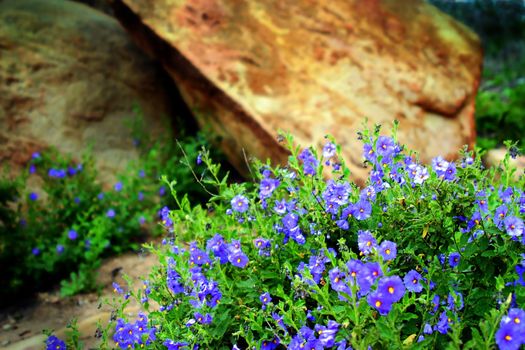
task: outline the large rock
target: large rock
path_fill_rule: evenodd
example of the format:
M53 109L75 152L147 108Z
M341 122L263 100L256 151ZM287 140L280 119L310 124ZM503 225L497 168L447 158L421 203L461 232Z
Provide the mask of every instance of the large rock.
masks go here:
M78 155L91 144L103 178L108 179L129 160L136 157L129 128L125 127L125 120L133 116L132 109L136 103L143 111L147 132L157 133L168 124L170 128L170 101L162 82L162 68L154 63L132 42L127 34L116 20L82 4L60 0L2 0L0 6L0 160L15 167L24 165L31 157L32 152L41 150L49 146L55 146L62 151Z
M400 140L421 153L423 161L440 154L452 158L463 144L472 144L475 138L474 117L474 99L480 76L482 58L479 40L474 33L431 5L419 0L351 1L345 0L245 1L209 0L113 0L115 14L141 46L159 59L176 82L186 102L194 109L201 124L209 124L224 137L223 147L232 162L240 169L244 163L243 148L253 155L282 161L286 154L276 139L278 129L292 132L299 143L321 145L325 134L330 133L344 146L345 155L357 177L363 177L361 150L355 134L367 117L370 125L377 123L388 125L396 118L400 121Z

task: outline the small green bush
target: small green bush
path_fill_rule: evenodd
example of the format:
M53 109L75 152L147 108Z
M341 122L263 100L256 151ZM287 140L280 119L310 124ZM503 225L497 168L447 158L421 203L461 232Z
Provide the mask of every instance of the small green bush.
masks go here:
M99 181L92 157L85 155L80 163L52 149L34 154L25 173L13 180L6 175L0 180L0 264L2 268L0 279L2 301L6 302L15 294L19 296L52 287L55 282L61 281L61 294L65 296L95 288L93 271L100 266L101 259L110 255L138 249L144 240L159 233L158 217L160 208L175 202L166 192L167 187L161 183L159 173L160 168L171 177L180 179L178 189L188 191L190 197L197 201L205 200L208 196L203 187L195 184L188 162L194 163L199 156L200 148L208 143L202 135L184 137L178 144L167 137L153 142L138 132L134 141L141 155L137 161L130 163L127 170L118 176L111 189L104 191ZM38 178L41 185L39 190L32 192L25 186L29 178Z

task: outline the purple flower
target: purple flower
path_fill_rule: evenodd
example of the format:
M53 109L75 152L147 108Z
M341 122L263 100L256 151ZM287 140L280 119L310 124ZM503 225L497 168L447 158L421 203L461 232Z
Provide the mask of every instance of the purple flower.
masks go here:
M519 329L511 322L504 322L502 321L498 330L495 335L495 339L496 343L501 350L519 350L524 341L523 328Z
M59 243L56 247L56 250L57 254L62 254L64 250L64 246L60 244Z
M438 322L435 327L435 330L442 334L446 334L448 331L450 327L450 321L446 313L446 311L443 311L440 315Z
M29 168L29 172L30 174L34 174L36 171L36 166L33 164L31 164Z
M68 231L68 238L71 240L76 240L78 236L78 233L74 230L72 229Z
M262 238L258 238L253 241L255 247L259 250L259 255L262 256L270 256L271 250L271 245L270 241Z
M269 293L267 292L262 294L261 294L259 298L262 304L262 309L265 310L266 310L266 305L272 301L272 299Z
M505 218L506 218L508 212L508 208L505 204L501 204L495 211L493 220L496 226L501 229L503 228Z
M202 163L202 154L199 152L196 159L196 164L199 165Z
M395 243L390 241L383 241L379 247L379 253L383 258L386 261L392 260L396 258L397 252L397 247Z
M359 249L362 253L366 255L370 253L373 249L377 247L377 243L375 239L369 231L359 231L358 234L358 245Z
M33 192L31 192L28 197L31 201L35 201L38 200L38 196L39 197L37 193Z
M516 217L512 216L508 216L504 221L504 226L506 230L507 233L512 237L517 237L522 235L524 230L524 224L522 220Z
M383 136L379 136L376 145L376 150L378 154L384 157L387 157L393 154L395 150L395 144L392 138L391 137Z
M202 265L211 263L211 261L204 251L198 248L196 242L192 242L190 245L190 264L192 265L196 265L200 266Z
M66 350L66 346L64 341L60 340L60 339L53 335L51 335L47 338L46 343L46 350Z
M450 267L454 268L458 266L459 265L461 256L460 255L458 252L454 252L449 255L449 263Z
M159 196L161 196L161 197L165 195L166 193L166 187L162 186L159 189L158 194L159 192Z
M38 256L40 253L40 249L36 247L32 249L32 253L34 256Z
M390 277L385 277L379 280L378 286L377 288L377 292L385 296L385 298L392 302L396 302L400 300L404 296L405 290L404 284L399 276L388 276Z
M52 178L64 178L66 175L66 171L62 169L58 169L51 168L48 172L48 176Z
M282 199L284 200L278 201L276 199L275 203L274 210L277 214L281 215L285 213L286 213L287 208L286 204L286 200Z
M238 251L234 251L234 252L229 254L228 259L232 265L233 265L240 268L244 268L247 264L249 261L248 257L241 251L239 250Z
M284 325L283 317L276 313L272 313L272 317L279 327L285 331L287 331L287 328L285 324Z
M319 335L318 339L324 348L332 347L335 343L335 338L337 334L339 328L339 324L333 320L329 320L327 326L315 325L315 330Z
M140 171L139 169L138 175L140 178L144 178L145 176L145 172L142 168Z
M356 219L359 220L364 220L370 217L370 215L372 211L372 207L370 203L368 201L364 200L359 200L354 206L354 210L353 214Z
M392 305L392 301L384 295L383 294L376 291L374 292L369 294L367 298L367 301L369 305L378 310L381 315L387 315L391 309Z
M508 204L512 202L512 197L514 193L513 188L511 187L509 187L504 190L500 189L498 192L500 198L503 202Z
M418 272L414 270L410 270L405 276L403 280L404 283L407 290L410 291L418 293L422 291L423 287L420 283L422 277Z
M259 194L261 199L264 199L270 197L275 189L279 186L280 182L279 180L266 177L268 178L263 178L260 183L260 189Z
M178 350L186 347L189 345L186 343L180 342L176 342L170 339L168 339L164 341L163 345L167 347L167 350Z
M245 196L241 195L236 195L231 201L231 205L233 210L240 213L243 213L247 211L249 207L249 203L247 198Z
M215 234L212 238L207 241L207 245L206 247L207 251L212 251L215 257L219 258L220 264L224 264L228 262L228 248L226 243L223 237L219 234Z
M106 216L109 218L114 218L116 214L115 210L114 209L110 209L106 212Z
M316 174L316 169L318 165L318 161L310 151L309 149L305 149L299 154L298 159L303 162L303 168L305 175L312 175L312 176Z
M202 324L210 324L212 321L212 316L208 313L207 313L204 315L198 312L195 312L194 315L195 320L199 323Z
M113 281L112 285L114 289L112 290L115 292L119 294L123 294L124 292L124 291L120 286L118 283L114 282Z
M123 184L121 182L117 182L114 186L114 190L118 192L120 192L123 188Z
M324 145L323 150L323 157L327 159L329 159L336 155L336 148L335 144L331 143L332 142L328 142Z
M41 154L38 152L34 152L32 155L32 159L39 159L41 158Z
M337 266L329 271L329 273L330 285L332 289L338 292L343 292L348 294L352 294L350 289L346 283L345 279L345 275Z

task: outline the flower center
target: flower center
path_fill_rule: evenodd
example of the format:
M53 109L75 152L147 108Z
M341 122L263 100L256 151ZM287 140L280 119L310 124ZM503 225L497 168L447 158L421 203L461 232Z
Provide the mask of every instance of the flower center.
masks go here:
M379 300L378 299L375 303L375 305L378 309L382 304L383 303Z
M387 255L390 255L391 251L390 249L386 249L385 252Z
M505 338L506 341L511 341L512 339L513 338L509 335L506 335Z
M393 294L395 290L394 291L394 286L393 288L392 286L388 288L388 292L391 294Z
M521 323L521 321L517 316L514 320L514 323L519 324Z

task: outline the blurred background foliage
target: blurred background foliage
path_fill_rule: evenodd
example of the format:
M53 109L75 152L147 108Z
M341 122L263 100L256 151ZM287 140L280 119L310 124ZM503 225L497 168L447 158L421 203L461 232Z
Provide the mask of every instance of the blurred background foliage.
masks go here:
M525 146L525 2L521 0L486 0L464 1L431 0L430 2L442 10L473 29L481 38L484 52L484 67L482 79L476 102L476 115L478 138L478 146L488 149L503 145L504 140L518 141L518 146L523 150Z

